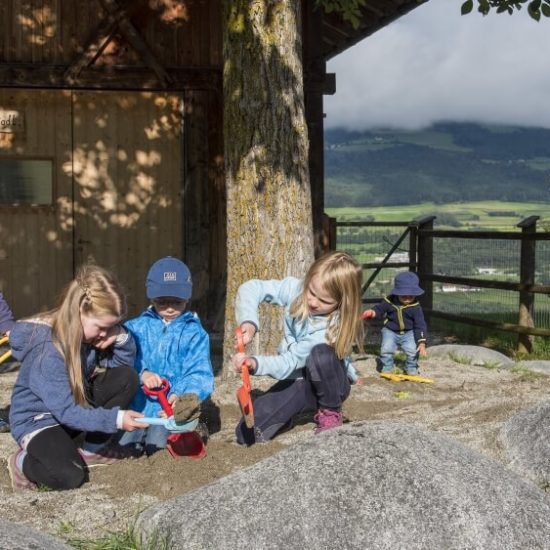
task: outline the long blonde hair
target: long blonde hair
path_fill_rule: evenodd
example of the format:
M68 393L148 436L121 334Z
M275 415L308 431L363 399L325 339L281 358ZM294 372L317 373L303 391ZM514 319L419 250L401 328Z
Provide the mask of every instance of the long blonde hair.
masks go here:
M88 264L81 267L78 271L75 278L66 286L61 295L58 307L47 314L51 320L53 344L63 356L68 372L72 392L76 402L81 405L88 405L83 375L81 352L81 348L83 340L83 331L81 321L81 314L96 316L111 315L122 319L126 312L126 303L124 294L118 282L112 274L99 266Z
M319 281L323 288L337 303L337 308L328 316L326 341L335 348L337 356L341 359L350 353L354 344L358 346L359 350L363 349L364 336L363 323L361 319L362 309L362 268L349 254L339 251L334 251L326 254L317 259L310 267L304 279L302 292L293 302L290 309L290 314L302 322L306 320L309 314L309 310L307 302L307 293L313 277L319 275Z

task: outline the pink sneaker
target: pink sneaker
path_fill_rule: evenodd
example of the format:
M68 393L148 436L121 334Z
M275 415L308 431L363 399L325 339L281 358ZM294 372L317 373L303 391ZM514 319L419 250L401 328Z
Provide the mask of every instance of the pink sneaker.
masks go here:
M314 420L318 426L314 429L316 435L330 429L344 425L343 424L343 416L342 412L326 409L319 409L317 413L314 416Z
M8 458L8 469L11 481L13 492L20 492L24 490L34 490L37 488L35 484L28 479L17 465L18 457L26 451L19 449Z
M130 446L126 447L118 445L111 445L99 449L97 453L91 452L81 448L78 449L78 451L88 467L107 465L115 463L121 460L137 458L141 454L134 448Z

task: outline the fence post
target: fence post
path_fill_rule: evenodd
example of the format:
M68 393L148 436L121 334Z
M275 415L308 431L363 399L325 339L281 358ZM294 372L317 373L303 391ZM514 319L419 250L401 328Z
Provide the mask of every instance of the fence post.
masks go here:
M329 251L336 250L337 242L337 222L336 218L328 216L326 213L323 213L322 220L322 249L324 253Z
M417 232L418 238L418 243L417 247L418 255L417 269L420 285L424 292L421 301L423 307L430 310L433 309L433 282L427 280L425 276L433 274L433 239L432 235L426 235L423 231L433 231L435 216L426 216L416 220L418 228ZM430 318L427 312L425 317Z
M524 238L521 240L520 263L520 284L530 285L534 284L535 280L536 246L536 241L531 239ZM534 327L534 294L520 289L519 296L519 314L518 325L526 327ZM517 350L519 354L526 354L532 351L534 336L526 334L519 334ZM536 233L536 226L539 216L530 216L516 225L522 229L522 235Z

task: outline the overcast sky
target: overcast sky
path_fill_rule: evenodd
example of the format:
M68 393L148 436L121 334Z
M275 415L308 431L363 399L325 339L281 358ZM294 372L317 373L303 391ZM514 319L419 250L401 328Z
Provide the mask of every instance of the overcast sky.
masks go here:
M461 0L431 0L328 62L327 71L336 73L336 95L325 97L326 128L342 126L352 129L361 129L384 126L418 129L440 120L468 121L550 127L550 19L543 17L539 24L528 16L525 8L512 16L492 14L485 17L475 11L467 16L460 16Z

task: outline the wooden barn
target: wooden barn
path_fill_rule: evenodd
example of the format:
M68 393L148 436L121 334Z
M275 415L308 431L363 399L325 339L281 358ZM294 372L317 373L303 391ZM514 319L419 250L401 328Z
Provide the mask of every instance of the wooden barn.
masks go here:
M211 324L220 314L226 279L225 200L222 73L222 0L1 0L0 11L0 284L18 318L53 305L62 286L71 279L77 266L90 258L116 272L128 291L130 314L136 314L145 304L144 277L151 262L163 255L176 255L188 263L194 275L194 308ZM318 238L322 230L323 194L323 94L335 93L335 77L326 73L326 61L420 4L419 0L367 0L358 29L336 15L313 9L313 0L303 0L303 52L306 111L309 133L314 227Z

